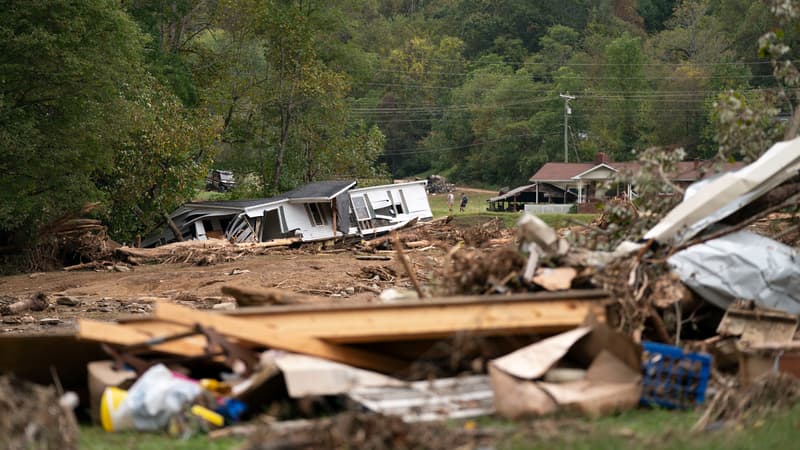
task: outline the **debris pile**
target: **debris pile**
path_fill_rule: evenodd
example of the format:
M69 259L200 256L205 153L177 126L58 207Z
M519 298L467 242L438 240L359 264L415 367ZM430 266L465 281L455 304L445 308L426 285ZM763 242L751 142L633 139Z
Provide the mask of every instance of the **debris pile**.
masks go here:
M749 420L775 405L788 405L800 398L800 340L796 339L800 322L800 273L796 249L772 238L794 234L792 215L787 229L764 236L745 229L799 201L794 177L800 168L800 140L778 144L750 166L689 187L683 200L638 239L593 248L583 246L592 236L559 233L536 216L523 215L514 238L498 219L466 230L451 226L448 219L409 224L403 230L357 243L355 259L395 259L392 264L376 263L352 273L351 295L361 291L380 295L381 301L339 301L280 289L225 284L221 293L235 298L239 308L204 311L183 306L177 299L153 302L152 313L111 323L80 319L76 339L101 345L109 360L88 365L93 414L108 429L164 430L176 436L237 430L237 423L267 410L267 425L249 428L248 448L437 448L479 445L482 435L417 424L495 414L514 419L566 411L594 417L640 407L695 408L708 405L695 430L703 430L724 422ZM294 243L239 245L210 241L178 243L150 250L123 248L115 250L129 263L162 262L201 263L211 257L230 260ZM406 254L433 248L445 262L436 275L421 274ZM412 284L411 296L396 289Z
M284 248L299 243L299 239L288 238L259 243L232 243L223 239L208 239L201 241L183 241L152 248L141 248L121 247L116 249L115 254L119 260L135 265L144 264L154 264L185 263L197 265L212 265L217 263L234 261L244 256L265 254L276 248Z
M426 188L427 192L432 194L441 193L453 192L455 189L455 184L449 183L445 177L438 175L430 175L427 179L427 183Z
M120 245L108 238L107 229L98 219L84 218L99 206L99 203L89 203L75 213L63 216L41 227L38 231L38 238L36 246L28 252L29 265L32 270L51 270L55 268L86 263L93 264L97 262L111 259L114 251Z
M448 216L426 222L416 223L397 231L397 235L404 249L419 251L437 248L448 250L460 243L477 248L497 247L509 244L513 239L513 230L507 229L500 218L495 218L483 223L464 228L452 225L453 216ZM393 243L390 235L380 237L360 242L357 246L360 251L369 252L392 251Z
M10 376L0 376L0 411L4 411L4 416L0 424L0 447L9 450L41 449L45 450L78 449L78 426L70 404L70 396L60 396L54 387L44 387Z

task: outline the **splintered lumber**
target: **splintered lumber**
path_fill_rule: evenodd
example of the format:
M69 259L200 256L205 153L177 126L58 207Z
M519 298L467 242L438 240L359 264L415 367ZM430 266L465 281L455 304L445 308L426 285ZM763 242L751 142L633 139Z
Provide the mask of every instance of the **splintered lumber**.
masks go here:
M307 335L285 335L263 324L235 317L198 311L190 308L168 303L160 303L155 306L154 316L158 319L190 326L197 324L213 328L224 335L275 349L300 353L319 357L363 368L387 372L399 372L408 365L404 362L384 356L361 350L328 343Z
M310 296L291 292L277 288L254 288L232 285L226 285L221 288L222 293L236 298L238 306L254 306L280 304L303 304L324 302L329 303L329 299L321 297Z
M158 339L167 335L154 336L128 326L124 326L119 324L88 319L79 319L77 337L79 339L126 346L153 342L152 349L159 352L187 356L199 356L205 354L204 346L188 340L189 338L178 340L158 343Z
M291 336L310 336L336 343L356 343L449 337L458 332L465 332L482 335L557 333L580 326L590 313L600 320L605 320L605 306L610 300L607 293L601 290L574 290L559 292L526 293L503 296L466 296L380 304L346 304L276 306L260 308L244 308L226 313L230 316L264 327L285 339Z

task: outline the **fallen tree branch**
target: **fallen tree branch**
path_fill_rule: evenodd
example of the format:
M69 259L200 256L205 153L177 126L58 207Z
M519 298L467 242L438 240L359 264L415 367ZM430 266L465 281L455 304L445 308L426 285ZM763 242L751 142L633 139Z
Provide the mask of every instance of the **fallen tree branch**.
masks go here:
M300 294L276 288L250 288L241 286L229 285L221 287L221 292L226 295L230 295L236 299L238 305L243 306L273 305L278 304L303 304L325 302L329 301L328 299Z
M420 299L426 298L426 296L420 285L413 268L407 259L402 249L402 245L396 232L392 230L391 236L393 244L397 253L397 257L400 261L407 273Z

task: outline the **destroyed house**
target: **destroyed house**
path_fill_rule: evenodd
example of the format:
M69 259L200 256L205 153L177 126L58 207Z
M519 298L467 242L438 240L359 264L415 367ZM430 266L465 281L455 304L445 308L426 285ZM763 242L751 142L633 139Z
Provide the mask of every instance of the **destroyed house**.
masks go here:
M425 220L433 217L427 197L426 188L426 180L353 189L349 191L351 207L351 234L366 234L383 232L396 228L398 223L403 223L416 219Z
M183 240L205 240L209 238L222 238L241 243L248 242L263 242L281 238L296 237L303 241L325 240L348 235L374 233L390 230L401 226L414 219L429 220L432 216L425 192L425 181L391 185L377 186L355 190L356 181L322 181L310 183L275 197L258 199L185 203L170 215L170 219L181 234ZM149 247L177 241L172 226L165 226L142 242L142 246Z

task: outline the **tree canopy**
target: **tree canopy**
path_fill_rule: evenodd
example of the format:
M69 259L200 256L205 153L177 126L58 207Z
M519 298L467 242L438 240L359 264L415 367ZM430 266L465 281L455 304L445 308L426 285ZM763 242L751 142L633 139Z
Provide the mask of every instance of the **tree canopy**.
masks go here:
M779 116L794 114L797 78L790 65L773 66L770 60L792 61L797 51L796 6L741 0L500 0L326 0L6 0L0 18L0 225L1 245L33 240L38 227L92 200L103 203L100 213L116 239L127 240L156 226L165 213L192 197L210 167L234 170L239 178L253 181L235 195L269 195L313 180L342 178L361 179L422 176L437 172L461 182L497 187L525 182L542 164L563 159L565 104L559 94L572 95L567 131L570 161L589 161L599 150L621 161L650 146L683 147L687 158L707 158L726 148L742 148L742 158L784 133ZM755 132L759 139L747 144L745 137ZM770 29L774 32L759 44L758 39Z

